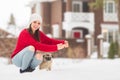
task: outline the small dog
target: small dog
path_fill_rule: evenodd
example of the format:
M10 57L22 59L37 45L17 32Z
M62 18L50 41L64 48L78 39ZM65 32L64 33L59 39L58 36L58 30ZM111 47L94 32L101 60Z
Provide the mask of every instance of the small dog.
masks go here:
M46 69L47 71L51 71L52 61L53 55L50 53L45 53L43 56L43 60L41 64L39 66L40 71L42 69Z

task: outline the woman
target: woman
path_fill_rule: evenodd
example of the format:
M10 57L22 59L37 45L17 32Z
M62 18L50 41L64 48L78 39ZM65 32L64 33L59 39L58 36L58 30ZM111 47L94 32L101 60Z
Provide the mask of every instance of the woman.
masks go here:
M16 47L11 56L12 60L12 64L13 62L16 66L20 67L20 73L29 72L30 72L34 71L37 66L41 63L42 59L42 54L37 54L36 51L50 52L54 52L58 50L62 49L66 47L68 47L68 42L63 40L57 40L49 38L42 32L39 30L40 26L42 23L42 18L37 14L32 14L30 18L30 20L28 26L30 26L26 29L22 30L18 38L17 44Z

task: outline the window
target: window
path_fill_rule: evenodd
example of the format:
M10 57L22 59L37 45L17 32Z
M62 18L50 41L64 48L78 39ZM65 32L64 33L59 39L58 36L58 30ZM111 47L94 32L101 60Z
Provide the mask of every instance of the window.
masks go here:
M109 32L109 37L108 35L109 39L109 42L112 42L113 40L113 32Z
M80 8L79 10L80 6L79 4L74 4L73 7L74 5L73 10L75 12L80 12Z
M81 12L82 10L82 2L78 1L73 1L72 4L72 11L75 12Z
M107 13L115 13L116 12L116 8L115 3L114 1L105 1L104 4L104 12Z
M109 42L115 41L118 40L118 32L116 31L111 31L113 32L109 32Z
M72 38L78 39L82 39L83 37L83 35L82 30L73 30L72 36L74 37Z
M104 41L110 42L118 40L118 31L113 31L115 30L111 31L107 30L108 29L104 29L103 28L102 33L104 37Z
M108 13L113 13L113 3L108 3Z

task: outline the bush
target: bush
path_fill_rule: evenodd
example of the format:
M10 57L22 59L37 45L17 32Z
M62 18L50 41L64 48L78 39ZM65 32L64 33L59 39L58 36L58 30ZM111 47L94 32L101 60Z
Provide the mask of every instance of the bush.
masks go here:
M115 55L118 55L118 43L116 42L111 42L108 54L108 58L112 58L111 59L115 58Z
M117 40L115 43L115 55L118 55L119 53L119 46Z

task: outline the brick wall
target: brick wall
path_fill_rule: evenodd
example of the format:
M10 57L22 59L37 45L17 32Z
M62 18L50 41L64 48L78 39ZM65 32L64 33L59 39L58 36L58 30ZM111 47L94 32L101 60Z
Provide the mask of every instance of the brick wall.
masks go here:
M86 40L83 42L79 42L81 43L76 42L76 39L67 39L67 40L69 43L69 48L66 48L58 51L54 53L53 54L54 57L58 57L71 58L86 58L87 56L87 47Z
M69 48L66 48L58 51L54 53L53 54L54 57L58 57L71 58L83 58L87 57L87 51L86 46L87 48L86 43L86 41L82 43L80 43L76 42L76 39L67 39L67 40L69 43ZM5 57L10 57L10 56L14 49L16 44L16 40L18 39L12 38L0 38L0 56Z
M0 38L0 56L6 57L10 57L11 54L15 47L16 41L16 39L14 38Z

